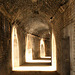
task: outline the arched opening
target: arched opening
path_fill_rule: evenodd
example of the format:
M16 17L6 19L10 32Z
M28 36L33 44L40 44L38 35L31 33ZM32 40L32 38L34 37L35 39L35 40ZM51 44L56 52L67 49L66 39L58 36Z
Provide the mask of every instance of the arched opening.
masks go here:
M52 53L51 54L52 55L51 58L53 59L51 61L52 61L52 65L51 65L50 66L48 65L48 66L45 66L43 65L43 66L38 65L38 66L33 65L33 69L32 69L32 66L24 66L24 65L20 65L19 63L21 62L19 60L20 58L19 58L19 55L20 53L19 54L18 35L17 35L17 30L15 26L13 26L13 28L12 28L12 69L13 71L56 71L57 69L56 69L56 40L55 40L55 37L53 31L52 31L52 39L51 40L52 41ZM39 63L39 62L49 62L49 60L48 61L45 60L45 61L44 60L33 60L33 58L31 57L33 54L29 54L29 56L26 56L31 58L26 58L29 59L29 61L27 60L29 62L32 62L35 63L38 62ZM27 40L27 43L26 43L26 49L28 49L30 53L31 52L32 53L33 50L32 50L33 49L32 46L31 47L30 46L28 47L28 44L29 43L28 40ZM49 59L50 57L48 57ZM28 39L28 36L27 39ZM29 35L29 34L28 35ZM30 36L29 37L30 37ZM32 42L31 42L32 43ZM40 45L40 44L39 44ZM26 51L27 52L27 51ZM27 54L28 55L28 54ZM44 58L45 58L45 57ZM46 57L47 58L47 57Z
M32 63L51 63L51 60L47 60L41 59L43 60L39 59L43 56L41 55L40 57L40 47L37 51L37 56L36 53L36 49L33 45L33 44L37 44L38 48L40 46L40 41L41 40L36 37L30 34L27 34L26 46L25 57L25 62ZM35 43L36 41L37 41L38 43L39 42L39 44ZM34 40L36 38L37 38L35 41ZM39 40L39 41L38 41L36 40L39 39L38 40ZM45 46L44 45L44 47L45 47ZM45 49L44 50L45 52ZM45 57L45 56L44 55L44 57ZM33 39L33 40L32 40L32 39Z
M20 63L19 65L19 46L18 39L17 30L15 26L13 26L12 31L12 70L14 70L14 67L19 67Z
M40 57L45 57L45 44L43 38L40 40Z

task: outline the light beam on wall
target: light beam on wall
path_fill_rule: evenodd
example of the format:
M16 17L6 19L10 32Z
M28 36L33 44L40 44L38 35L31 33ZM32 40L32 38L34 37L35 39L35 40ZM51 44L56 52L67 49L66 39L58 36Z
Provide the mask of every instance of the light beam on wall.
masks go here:
M56 41L55 36L53 30L52 33L52 68L53 66L56 70L57 69L56 60Z
M12 69L14 69L14 67L18 67L19 65L19 48L18 41L17 30L15 26L13 26L12 31Z
M43 57L41 58L45 57L45 45L43 37L40 41L40 57Z
M32 51L32 46L31 39L29 35L30 34L27 34L26 43L26 47L25 58L25 62L29 62L33 60Z

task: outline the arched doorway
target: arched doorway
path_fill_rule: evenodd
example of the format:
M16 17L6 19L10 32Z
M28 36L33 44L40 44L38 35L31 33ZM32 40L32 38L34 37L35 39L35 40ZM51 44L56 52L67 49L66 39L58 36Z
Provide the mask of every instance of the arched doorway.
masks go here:
M19 61L19 56L20 52L19 54L19 48L18 39L17 30L15 26L13 26L12 31L12 70L15 71L56 71L57 70L56 61L56 42L55 37L53 31L52 32L52 41L51 39L52 43L52 54L51 52L52 56L52 65L50 66L33 66L33 68L30 66L20 66Z

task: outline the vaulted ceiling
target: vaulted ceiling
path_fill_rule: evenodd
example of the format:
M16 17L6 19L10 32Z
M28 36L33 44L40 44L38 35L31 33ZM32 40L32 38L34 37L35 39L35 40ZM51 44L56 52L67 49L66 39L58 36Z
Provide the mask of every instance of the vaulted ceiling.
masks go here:
M11 23L14 24L15 23L19 26L26 32L33 34L39 35L39 36L44 33L46 33L44 35L47 33L45 32L49 33L49 27L50 23L49 25L49 20L52 19L52 18L58 10L59 7L67 2L69 0L0 0L0 4L3 5L6 10L11 16L10 20L11 18Z

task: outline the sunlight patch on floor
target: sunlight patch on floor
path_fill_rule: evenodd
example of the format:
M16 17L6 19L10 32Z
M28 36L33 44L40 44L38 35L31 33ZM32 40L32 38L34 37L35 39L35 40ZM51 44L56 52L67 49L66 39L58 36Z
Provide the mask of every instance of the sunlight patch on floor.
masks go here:
M41 66L43 67L37 66L31 66L33 67L27 66L19 66L21 67L16 67L12 70L15 71L56 71L56 68L53 66Z

